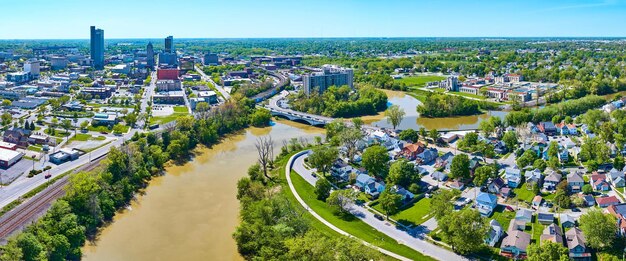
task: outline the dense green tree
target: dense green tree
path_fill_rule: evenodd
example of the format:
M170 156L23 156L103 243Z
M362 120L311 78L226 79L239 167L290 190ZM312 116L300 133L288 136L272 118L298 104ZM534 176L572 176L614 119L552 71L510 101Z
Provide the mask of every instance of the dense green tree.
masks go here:
M513 131L508 131L503 135L502 139L507 149L511 152L517 149L518 145L518 141L516 133Z
M614 217L599 210L591 210L580 216L579 222L580 224L580 228L585 236L586 242L592 248L600 250L611 246L616 238L617 228Z
M327 179L323 178L319 178L316 182L315 187L315 193L317 197L318 201L319 200L325 201L330 195L332 189L332 185L331 184Z
M378 200L387 218L391 215L397 213L402 204L402 196L393 192L392 192L388 189L386 189L386 190L382 192Z
M469 157L465 154L457 154L452 160L452 161L450 169L450 177L456 179L465 179L470 178L470 162Z
M430 203L430 207L432 211L434 216L439 222L443 217L448 215L449 213L453 212L453 205L451 201L461 193L457 190L447 190L443 189L434 194Z
M528 246L527 253L528 253L527 258L530 261L565 261L569 260L569 253L568 249L561 244L549 241L545 241L540 244L532 244Z
M379 145L375 145L368 148L363 152L362 159L362 164L365 169L371 174L381 178L386 178L388 169L388 163L390 158L385 147Z
M323 174L325 175L329 172L332 165L339 155L337 148L333 147L316 147L308 157L308 161L311 166L315 168Z
M385 111L385 115L387 118L387 122L391 124L393 127L393 129L397 129L396 128L401 122L406 114L404 110L397 105L392 105Z
M452 212L444 216L438 224L442 235L445 241L451 245L453 250L461 254L467 254L474 253L480 250L484 243L484 236L488 231L489 227L485 218L477 211L473 209L465 209L460 211Z
M473 183L478 186L482 186L483 185L491 178L496 178L497 174L494 170L492 166L487 165L485 166L481 166L477 168L474 172L474 178Z
M418 174L415 170L414 165L406 160L401 159L392 163L389 169L389 173L386 179L387 187L395 184L407 188L412 184L420 182L420 178Z
M401 140L408 141L413 143L417 142L419 137L418 132L413 129L407 129L400 132L399 137Z

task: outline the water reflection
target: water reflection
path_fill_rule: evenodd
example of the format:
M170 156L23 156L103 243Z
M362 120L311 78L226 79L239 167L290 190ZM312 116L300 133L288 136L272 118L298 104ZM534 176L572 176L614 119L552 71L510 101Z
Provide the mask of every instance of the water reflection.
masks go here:
M478 115L465 116L441 118L434 118L420 117L419 113L416 110L417 106L422 103L413 97L405 94L404 92L384 90L388 97L390 105L397 105L404 109L406 114L398 129L407 129L409 128L418 129L422 127L429 129L447 130L466 129L473 129L477 128L481 121L493 116L504 118L507 113L502 111L490 111L484 114ZM388 123L382 112L377 115L363 117L364 122L376 126L389 128L393 126Z

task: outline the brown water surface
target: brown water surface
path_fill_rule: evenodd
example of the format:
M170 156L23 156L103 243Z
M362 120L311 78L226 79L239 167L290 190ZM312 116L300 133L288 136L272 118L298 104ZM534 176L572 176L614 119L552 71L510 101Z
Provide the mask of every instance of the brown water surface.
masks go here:
M256 161L257 153L254 145L258 136L271 135L275 143L275 150L279 150L283 140L294 138L305 138L313 143L313 137L322 135L322 129L290 122L280 121L273 126L266 128L250 128L240 134L231 136L212 148L199 149L197 157L192 161L180 166L171 166L166 169L166 175L152 179L144 195L137 197L128 210L123 211L116 216L114 222L103 230L97 241L84 247L84 260L97 261L106 260L240 260L232 234L238 222L239 203L236 198L236 181L246 175L247 168Z

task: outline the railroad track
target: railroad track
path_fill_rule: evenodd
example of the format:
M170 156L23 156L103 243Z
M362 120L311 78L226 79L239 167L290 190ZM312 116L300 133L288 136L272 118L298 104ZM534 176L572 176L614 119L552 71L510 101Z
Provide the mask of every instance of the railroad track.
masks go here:
M8 237L10 236L19 229L38 218L38 214L47 210L55 200L66 194L64 188L69 182L69 175L68 175L60 179L29 199L20 204L19 206L0 217L0 243L5 243ZM101 156L101 157L94 159L90 162L75 169L72 173L75 173L81 171L90 171L96 168L105 155Z
M34 219L38 213L40 213L48 208L54 200L61 196L66 192L63 189L70 179L66 176L23 203L15 209L7 213L0 218L0 238L5 239L15 232L19 228Z

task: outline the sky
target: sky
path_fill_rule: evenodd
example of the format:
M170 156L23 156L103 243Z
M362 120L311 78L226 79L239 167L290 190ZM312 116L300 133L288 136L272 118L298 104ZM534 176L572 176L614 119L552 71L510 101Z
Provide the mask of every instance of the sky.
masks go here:
M411 0L178 0L87 0L0 0L0 39L89 39L89 26L94 25L105 30L105 38L160 38L169 35L179 38L261 38L284 37L560 37L625 37L626 31L626 0Z

